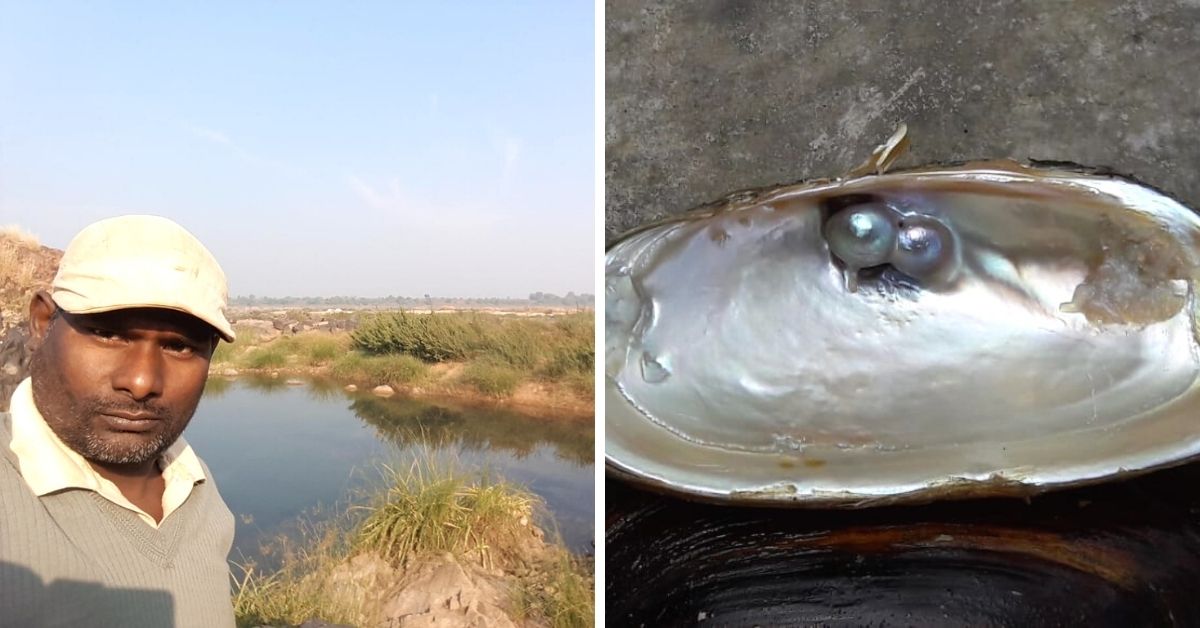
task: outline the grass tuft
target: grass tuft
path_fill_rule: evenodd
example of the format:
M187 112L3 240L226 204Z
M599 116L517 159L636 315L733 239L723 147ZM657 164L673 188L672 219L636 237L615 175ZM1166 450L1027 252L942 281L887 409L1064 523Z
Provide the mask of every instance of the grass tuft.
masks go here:
M374 504L364 507L368 514L354 534L352 544L356 551L373 551L390 560L398 560L404 557L444 552L460 555L477 552L488 567L497 559L506 564L512 558L513 546L530 533L526 526L539 499L528 491L506 483L471 482L464 476L452 470L439 468L425 459L413 463L406 471L385 466L388 489Z
M244 356L243 362L247 367L255 369L276 368L281 367L286 365L288 361L288 355L284 348L274 343L258 347Z
M518 619L525 620L540 618L552 628L588 628L594 625L595 616L593 571L589 561L585 561L560 550L558 558L548 571L542 583L529 580L520 582L513 594L514 611Z
M214 353L211 363L221 366L237 366L254 369L277 368L292 364L314 367L330 364L349 350L349 339L345 336L337 336L324 332L308 332L291 336L285 336L262 342L263 331L255 327L234 327L239 340L234 343L220 343Z
M346 556L347 547L338 521L327 525L302 527L298 542L281 535L269 549L270 552L279 554L281 565L279 570L272 572L261 572L253 561L239 565L242 573L236 580L233 603L237 627L242 628L265 625L296 625L314 618L320 618L328 622L353 624L356 618L356 610L339 603L328 594L323 578L333 571Z
M334 378L364 382L368 382L372 385L386 384L391 385L411 384L419 382L428 376L428 366L423 362L411 356L399 355L369 356L354 351L342 355L331 366L330 373Z
M539 498L522 488L461 473L451 465L424 455L405 468L383 467L381 473L384 482L378 493L364 505L349 508L334 522L321 527L306 526L299 542L279 538L271 550L280 557L281 568L273 573L260 573L253 564L243 566L233 600L238 626L295 625L313 618L354 625L361 621L370 605L377 605L382 601L369 595L339 601L332 596L331 577L353 557L372 553L397 566L423 556L450 553L461 559L478 560L485 568L513 566L527 555L533 511L542 506ZM559 547L547 555L555 557L537 577L537 585L521 580L514 585L511 603L520 618L563 627L593 626L593 585L589 567Z
M506 396L511 394L521 382L523 378L520 372L500 362L489 359L484 359L468 363L464 368L461 376L462 380L484 394L496 396Z

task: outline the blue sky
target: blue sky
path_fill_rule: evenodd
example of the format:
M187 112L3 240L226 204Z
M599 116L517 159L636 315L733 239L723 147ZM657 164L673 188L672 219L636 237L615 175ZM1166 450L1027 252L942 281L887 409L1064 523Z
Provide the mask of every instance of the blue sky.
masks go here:
M0 225L18 225L52 247L63 248L75 232L93 220L124 213L153 213L175 219L197 235L223 264L233 295L304 296L356 295L526 296L529 292L592 292L596 256L594 230L594 6L592 2L217 2L195 3L105 2L0 2Z

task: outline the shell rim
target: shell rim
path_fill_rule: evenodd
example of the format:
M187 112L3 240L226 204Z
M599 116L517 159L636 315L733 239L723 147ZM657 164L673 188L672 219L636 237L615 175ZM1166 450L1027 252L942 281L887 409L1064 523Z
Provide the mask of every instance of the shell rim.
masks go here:
M1088 166L1074 161L1029 159L1024 162L1009 158L989 159L975 159L935 162L922 165L893 169L879 174L871 173L866 175L808 179L787 183L740 189L682 211L673 213L624 230L605 242L605 254L626 239L643 231L662 225L691 219L695 216L713 215L723 211L736 211L740 206L760 202L766 199L825 186L835 187L869 179L902 175L927 174L944 170L959 170L974 169L982 171L991 170L1012 174L1060 173L1105 179L1118 179L1153 191L1181 205L1196 215L1200 215L1200 209L1195 209L1172 194L1133 175L1122 173L1108 166Z

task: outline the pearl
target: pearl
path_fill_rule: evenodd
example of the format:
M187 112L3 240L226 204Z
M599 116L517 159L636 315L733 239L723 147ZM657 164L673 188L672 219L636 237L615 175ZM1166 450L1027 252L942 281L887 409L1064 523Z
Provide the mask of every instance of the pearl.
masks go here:
M889 261L896 269L918 280L930 280L935 281L948 278L958 266L957 242L953 233L944 223L930 216L915 215L903 217L894 249Z
M850 269L866 268L886 263L895 250L897 234L897 215L887 206L879 204L867 204L848 208L833 215L827 222L823 231L830 251Z

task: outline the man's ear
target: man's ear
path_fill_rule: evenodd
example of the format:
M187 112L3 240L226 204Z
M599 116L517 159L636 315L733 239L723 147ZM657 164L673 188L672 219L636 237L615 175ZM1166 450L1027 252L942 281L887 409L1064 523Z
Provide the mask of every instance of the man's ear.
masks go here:
M57 308L49 293L43 290L36 293L31 300L29 308L30 328L31 335L29 343L29 349L37 349L44 342Z

